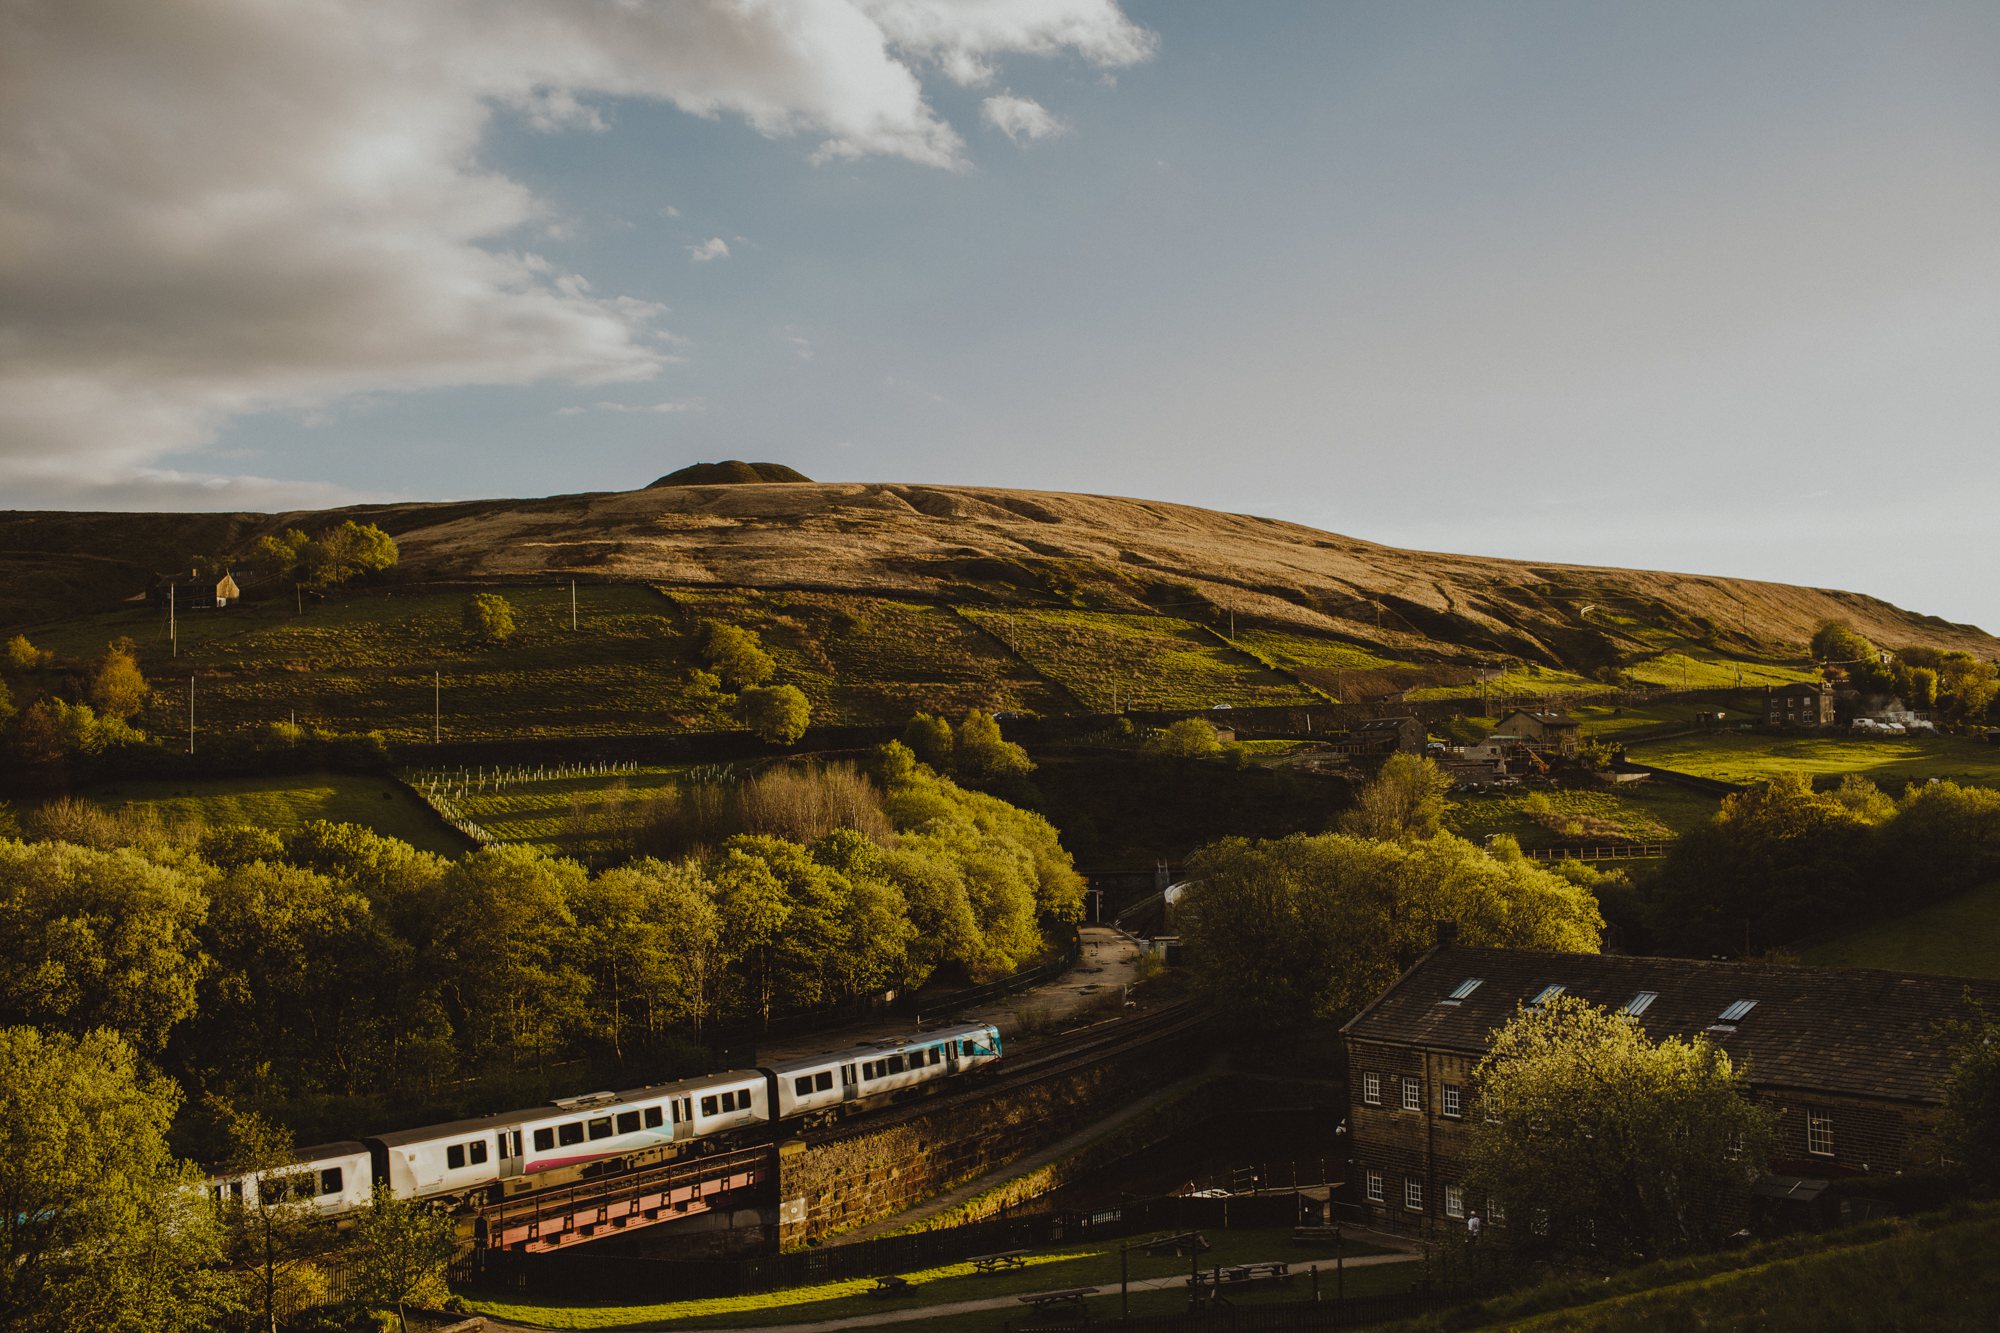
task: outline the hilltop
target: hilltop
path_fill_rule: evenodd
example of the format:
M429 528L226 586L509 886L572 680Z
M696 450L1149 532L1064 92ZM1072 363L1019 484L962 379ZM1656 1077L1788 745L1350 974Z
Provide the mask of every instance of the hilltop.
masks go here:
M246 547L262 532L354 518L382 525L402 546L404 577L429 580L582 578L702 588L801 589L972 602L1174 613L1207 623L1233 612L1244 622L1348 640L1398 657L1509 658L1585 671L1683 642L1748 653L1794 653L1821 620L1842 617L1882 644L1926 643L1996 655L2000 642L1976 628L1910 612L1861 594L1736 579L1408 551L1284 522L1153 501L974 487L790 481L722 484L682 481L689 468L643 490L534 499L362 506L315 515L0 513L0 568L8 573L0 624L25 624L112 605L140 590L153 571L177 567L190 555Z

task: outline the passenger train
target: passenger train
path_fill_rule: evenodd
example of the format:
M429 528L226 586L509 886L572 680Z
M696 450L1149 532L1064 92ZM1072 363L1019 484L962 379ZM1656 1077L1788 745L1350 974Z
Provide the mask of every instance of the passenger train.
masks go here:
M898 1093L992 1063L1001 1057L1001 1036L992 1024L964 1024L890 1040L662 1085L564 1099L538 1107L303 1149L290 1166L273 1173L214 1177L208 1183L213 1198L242 1198L247 1189L309 1201L317 1213L334 1217L365 1206L378 1182L399 1196L455 1203L488 1200L718 1147L759 1126L814 1122L877 1104Z

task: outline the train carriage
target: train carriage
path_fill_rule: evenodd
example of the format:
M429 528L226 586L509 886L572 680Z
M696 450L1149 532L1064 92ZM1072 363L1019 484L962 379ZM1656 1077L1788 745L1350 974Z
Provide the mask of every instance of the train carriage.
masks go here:
M843 1106L954 1075L1000 1057L1000 1033L990 1024L962 1024L817 1055L801 1057L768 1065L780 1120L832 1112Z
M315 1214L335 1216L366 1205L373 1189L370 1153L362 1142L345 1141L299 1149L292 1163L270 1171L213 1177L207 1182L210 1196L219 1202L249 1202L256 1197L269 1204L284 1201L309 1201Z

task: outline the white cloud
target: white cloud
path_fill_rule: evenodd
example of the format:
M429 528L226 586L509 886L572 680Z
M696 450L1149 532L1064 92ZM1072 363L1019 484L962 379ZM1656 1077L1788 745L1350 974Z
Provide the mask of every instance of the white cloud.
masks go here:
M606 400L600 400L588 406L571 405L556 409L556 415L563 416L580 415L590 411L606 412L620 414L675 414L702 410L699 400L673 400L644 404L635 404Z
M810 339L795 326L786 326L780 333L781 339L801 360L812 361L817 351Z
M983 120L1016 142L1039 140L1066 132L1067 126L1038 102L1005 93L985 98L980 105Z
M662 206L659 212L662 217L670 219L678 219L681 215L680 210L671 204Z
M692 263L705 263L729 257L731 252L728 244L721 237L713 237L699 244L686 247Z
M588 383L643 382L669 362L654 335L662 307L593 288L517 243L567 226L553 204L480 160L494 116L511 114L542 133L606 131L618 99L654 100L702 117L736 116L765 136L815 139L817 160L886 155L947 169L963 165L961 137L932 110L911 61L967 78L997 55L1074 53L1105 67L1144 58L1152 40L1105 0L953 4L892 0L689 0L653 5L476 0L444 6L341 0L275 7L260 0L189 0L150 6L120 0L8 0L0 17L0 488L13 501L77 494L77 476L188 497L207 484L159 467L160 460L202 448L234 417L274 409L310 413L356 393L555 380ZM217 483L216 504L266 486L249 480Z

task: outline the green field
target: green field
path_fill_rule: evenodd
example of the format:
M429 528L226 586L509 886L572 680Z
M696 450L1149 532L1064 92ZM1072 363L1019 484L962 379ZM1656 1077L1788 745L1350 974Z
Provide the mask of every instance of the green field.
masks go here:
M1291 677L1262 665L1252 655L1232 648L1193 623L1165 616L1067 610L1026 609L1015 611L966 609L959 612L1094 712L1118 709L1202 709L1216 706L1305 705L1323 701Z
M82 795L110 809L131 805L155 810L168 822L194 821L210 826L247 824L282 833L318 819L363 825L422 849L450 856L461 854L469 844L398 784L379 777L330 773L253 778L162 781L116 781L87 790Z
M1446 820L1450 830L1474 842L1495 834L1512 834L1524 849L1614 841L1656 842L1670 840L1711 817L1718 807L1718 800L1669 783L1651 782L1616 789L1499 790L1453 794L1448 803ZM1529 809L1539 795L1551 809L1539 818Z
M620 809L678 781L687 770L686 765L640 767L629 772L558 777L509 779L501 782L469 782L461 796L455 787L449 799L463 817L478 825L496 841L527 844L554 854L588 857L607 850L604 821L616 819ZM417 786L425 785L425 775L418 770L408 775Z
M1581 722L1587 738L1636 744L1648 735L1660 732L1689 730L1696 728L1696 713L1717 711L1715 704L1656 700L1641 704L1583 704L1570 709L1570 715ZM1761 720L1761 715L1746 704L1739 706L1724 706L1725 727Z
M1750 784L1790 770L1819 778L1855 773L1869 778L1894 795L1908 783L1938 778L1985 786L2000 786L2000 748L1961 737L1903 738L1810 737L1724 731L1630 744L1628 754L1636 761L1681 772Z
M1117 1242L1100 1242L1031 1254L1023 1270L979 1275L965 1262L904 1274L916 1290L887 1300L868 1295L871 1279L857 1278L740 1297L640 1304L564 1304L526 1300L472 1299L467 1302L478 1312L510 1321L557 1329L747 1328L832 1319L878 1317L888 1311L1017 1296L1023 1293L1086 1286L1098 1287L1101 1294L1087 1302L1093 1319L1117 1318L1120 1265ZM1202 1256L1205 1266L1298 1257L1288 1229L1206 1231L1213 1248ZM989 1332L1027 1309L1009 1298L1006 1309L987 1309L895 1324L914 1333L954 1333L961 1329ZM1350 1269L1345 1275L1345 1292L1355 1296L1407 1290L1416 1272L1408 1263L1393 1263ZM1176 1277L1187 1272L1189 1260L1168 1255L1154 1257L1137 1248L1128 1259L1132 1281ZM1310 1299L1310 1278L1304 1274L1285 1285L1268 1284L1230 1297L1243 1304ZM1185 1311L1189 1300L1183 1288L1133 1294L1130 1306L1134 1315ZM1378 1248L1350 1240L1343 1247L1348 1257L1383 1253ZM1331 1296L1333 1275L1322 1266L1322 1293ZM1315 1259L1331 1252L1331 1246L1313 1249Z
M1827 1330L1991 1330L2000 1300L2000 1267L1991 1262L1994 1245L2000 1244L2000 1213L1989 1203L1926 1218L1887 1220L1823 1234L1804 1234L1719 1253L1659 1262L1605 1276L1570 1277L1396 1325L1402 1329L1618 1330L1697 1329L1757 1329L1823 1333Z
M1891 920L1878 923L1807 948L1804 961L1831 966L1862 967L2000 980L2000 882L1966 891Z
M1778 663L1735 657L1698 646L1685 646L1677 651L1666 652L1621 668L1623 676L1636 683L1675 690L1713 690L1743 688L1747 689L1817 680L1820 673L1807 662Z

